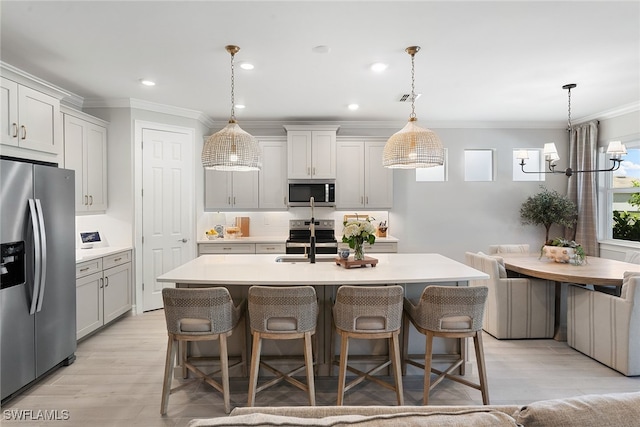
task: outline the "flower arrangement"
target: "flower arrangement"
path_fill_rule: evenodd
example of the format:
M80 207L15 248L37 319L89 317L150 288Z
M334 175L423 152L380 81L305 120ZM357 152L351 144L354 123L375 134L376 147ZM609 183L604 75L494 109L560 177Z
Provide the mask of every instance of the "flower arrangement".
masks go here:
M363 245L365 242L371 244L375 244L375 236L376 230L375 226L371 223L369 218L362 220L350 220L344 221L343 235L342 240L343 243L348 243L349 247L354 250L354 260L363 260L364 258Z
M582 246L574 241L558 237L548 243L541 248L541 257L545 254L548 258L553 259L557 262L568 262L573 264L580 265L586 262L586 254ZM568 248L573 250L571 251L562 251L556 254L554 250L548 248L550 247Z

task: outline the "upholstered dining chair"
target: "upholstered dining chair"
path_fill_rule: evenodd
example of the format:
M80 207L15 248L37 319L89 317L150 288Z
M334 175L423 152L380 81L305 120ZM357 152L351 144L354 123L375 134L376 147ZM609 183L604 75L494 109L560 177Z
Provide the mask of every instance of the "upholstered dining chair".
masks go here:
M520 253L527 254L530 252L530 248L529 244L500 244L496 245L489 245L489 254L512 253Z
M246 373L245 346L242 346L242 352L239 361L229 366L227 347L227 339L244 318L245 305L244 301L235 306L227 288L220 287L207 288L190 289L182 288L163 288L162 293L168 337L161 405L161 415L166 414L170 394L186 384L171 388L174 364L178 347L178 343L182 343L179 358L179 363L182 367L182 378L187 378L189 370L214 388L223 393L224 409L226 413L230 413L229 369L239 365ZM194 364L199 358L188 356L188 347L190 342L208 341L219 340L220 344L220 370L208 375ZM211 376L221 371L221 383ZM244 335L244 326L237 329Z
M432 285L425 288L419 300L415 301L405 298L404 303L404 309L403 372L407 363L424 369L424 379L423 406L428 404L430 391L446 378L476 389L481 391L483 404L489 405L489 396L482 339L482 328L485 306L489 291L487 287L468 287L440 286ZM433 356L433 341L434 337L462 339L459 357L455 359L447 369L443 371L433 368L432 364ZM479 377L479 385L454 374L455 370L461 367L465 362L465 346L466 338L473 338ZM407 353L408 349L409 321L421 333L426 336L424 364L412 360ZM431 381L431 372L438 374L436 381Z
M333 320L334 328L340 337L340 348L337 405L343 405L345 392L364 381L369 380L386 388L395 391L398 405L404 405L404 401L400 358L399 335L402 324L402 313L404 289L399 285L385 286L351 286L345 285L338 288L333 309ZM387 339L389 344L389 358L366 372L348 365L349 339ZM394 378L393 385L373 375L391 364ZM346 378L347 370L356 374L358 378L351 380L347 385ZM331 356L333 365L334 354L332 346ZM334 338L332 333L331 341L333 344Z
M251 407L255 404L256 393L278 383L283 380L308 393L309 404L314 407L315 401L314 364L312 338L316 331L317 321L319 310L315 289L311 286L251 286L248 292L248 307L251 333L253 337L250 371L248 398L247 406ZM304 343L304 365L285 373L260 359L263 339L278 340L285 340L302 339ZM260 366L276 375L274 379L267 381L258 387L258 379ZM303 370L306 372L306 385L292 376Z

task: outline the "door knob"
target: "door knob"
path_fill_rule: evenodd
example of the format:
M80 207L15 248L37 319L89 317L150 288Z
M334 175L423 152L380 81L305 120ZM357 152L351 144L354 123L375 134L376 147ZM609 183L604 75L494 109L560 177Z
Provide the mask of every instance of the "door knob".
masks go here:
M186 243L188 240L189 239L184 238L183 239L179 239L178 242Z

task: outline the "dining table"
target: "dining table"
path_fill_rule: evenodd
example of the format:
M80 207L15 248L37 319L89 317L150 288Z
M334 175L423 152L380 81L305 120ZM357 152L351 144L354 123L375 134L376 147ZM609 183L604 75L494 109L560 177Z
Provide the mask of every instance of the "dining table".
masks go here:
M504 260L504 265L509 275L520 275L552 281L555 283L555 328L554 339L561 341L566 341L566 284L575 284L587 286L608 286L621 287L623 283L623 276L626 271L640 272L640 265L612 259L589 256L586 257L584 262L580 264L556 262L538 254L505 253L500 255Z

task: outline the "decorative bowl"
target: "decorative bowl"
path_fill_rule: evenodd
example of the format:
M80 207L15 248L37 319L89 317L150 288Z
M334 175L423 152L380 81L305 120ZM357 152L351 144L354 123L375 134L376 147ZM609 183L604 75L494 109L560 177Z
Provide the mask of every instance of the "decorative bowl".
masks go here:
M348 249L341 249L339 252L339 254L340 258L345 259L347 259L348 258L350 254L350 250Z

